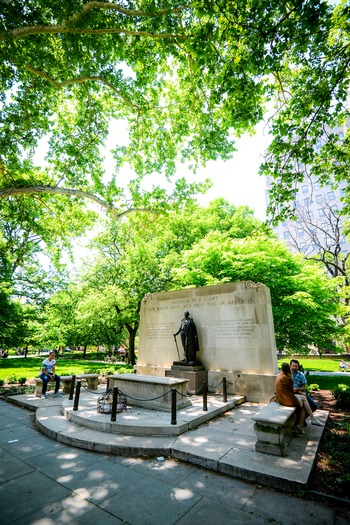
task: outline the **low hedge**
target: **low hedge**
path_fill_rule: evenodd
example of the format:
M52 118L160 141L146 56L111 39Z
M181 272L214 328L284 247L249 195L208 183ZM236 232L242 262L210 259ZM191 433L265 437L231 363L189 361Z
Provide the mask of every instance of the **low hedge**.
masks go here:
M340 384L331 390L331 392L336 400L337 404L337 406L341 409L350 410L350 385Z

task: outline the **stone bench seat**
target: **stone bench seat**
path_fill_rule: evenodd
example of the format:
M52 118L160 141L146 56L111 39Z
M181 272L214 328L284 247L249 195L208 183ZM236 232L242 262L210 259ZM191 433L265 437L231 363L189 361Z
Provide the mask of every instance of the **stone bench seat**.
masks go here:
M297 422L297 408L284 406L276 402L272 402L259 410L252 418L255 421L254 428L257 438L255 446L256 451L268 454L286 457L288 454L288 450L285 436L295 436L297 433L295 426Z
M80 374L76 376L76 380L87 380L88 388L92 390L98 390L98 382L99 374ZM61 380L61 386L65 394L69 394L70 392L73 376L72 375L68 376L60 376ZM42 378L35 378L36 387L35 396L40 398L42 390Z
M104 359L105 362L111 363L115 363L116 361L116 357L114 356L105 356Z

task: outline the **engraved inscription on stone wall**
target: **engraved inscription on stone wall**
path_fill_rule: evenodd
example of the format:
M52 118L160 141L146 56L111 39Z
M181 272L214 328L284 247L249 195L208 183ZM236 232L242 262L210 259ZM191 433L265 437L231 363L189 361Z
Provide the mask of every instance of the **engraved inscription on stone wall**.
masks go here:
M239 339L244 339L246 340L254 337L254 318L248 318L244 319L237 319L221 320L217 320L214 325L214 335L216 339L230 339L234 338Z
M151 312L173 311L183 310L189 310L192 308L200 309L198 308L218 307L228 305L235 305L254 304L254 297L236 294L225 297L218 295L199 297L191 297L178 299L168 300L162 304L162 301L155 301L153 305L151 301L147 303L147 310Z
M171 337L173 333L174 329L174 327L173 323L166 323L162 322L164 323L154 324L149 324L147 327L147 336L149 340L169 340L169 337Z

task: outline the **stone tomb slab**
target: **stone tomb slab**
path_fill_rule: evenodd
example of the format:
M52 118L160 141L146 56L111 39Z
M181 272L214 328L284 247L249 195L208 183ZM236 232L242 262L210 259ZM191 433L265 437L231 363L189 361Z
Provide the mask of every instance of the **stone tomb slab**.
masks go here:
M127 396L127 401L128 405L140 406L145 408L164 411L171 412L171 390L175 388L177 390L176 403L176 408L180 409L191 405L191 402L186 395L188 379L168 377L162 377L149 375L129 374L116 374L108 377L108 382L109 388L117 387L123 394Z

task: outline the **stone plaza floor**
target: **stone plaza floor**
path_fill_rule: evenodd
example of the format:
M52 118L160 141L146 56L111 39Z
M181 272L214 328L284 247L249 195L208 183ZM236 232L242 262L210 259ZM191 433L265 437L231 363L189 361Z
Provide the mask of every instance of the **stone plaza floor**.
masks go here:
M260 407L252 404L242 405L209 422L178 436L113 436L128 441L128 446L144 441L144 446L169 452L169 455L139 456L124 456L93 450L97 431L80 427L70 429L71 435L91 444L91 450L85 450L50 438L38 431L35 422L37 404L42 417L52 423L62 421L62 435L70 435L59 415L61 408L57 399L49 396L46 400L32 400L31 410L12 403L20 400L11 399L11 404L0 399L0 507L2 525L18 524L29 525L118 523L141 525L276 524L295 525L305 521L310 525L344 525L350 523L350 515L347 509L298 498L298 488L304 485L294 478L305 470L312 445L317 439L316 432L323 432L318 427L308 428L309 435L295 439L295 448L289 458L275 458L255 452L251 416ZM293 479L294 495L271 487L266 483L270 477L281 480L281 489L285 480ZM249 479L255 471L255 480ZM160 449L160 440L165 440Z

